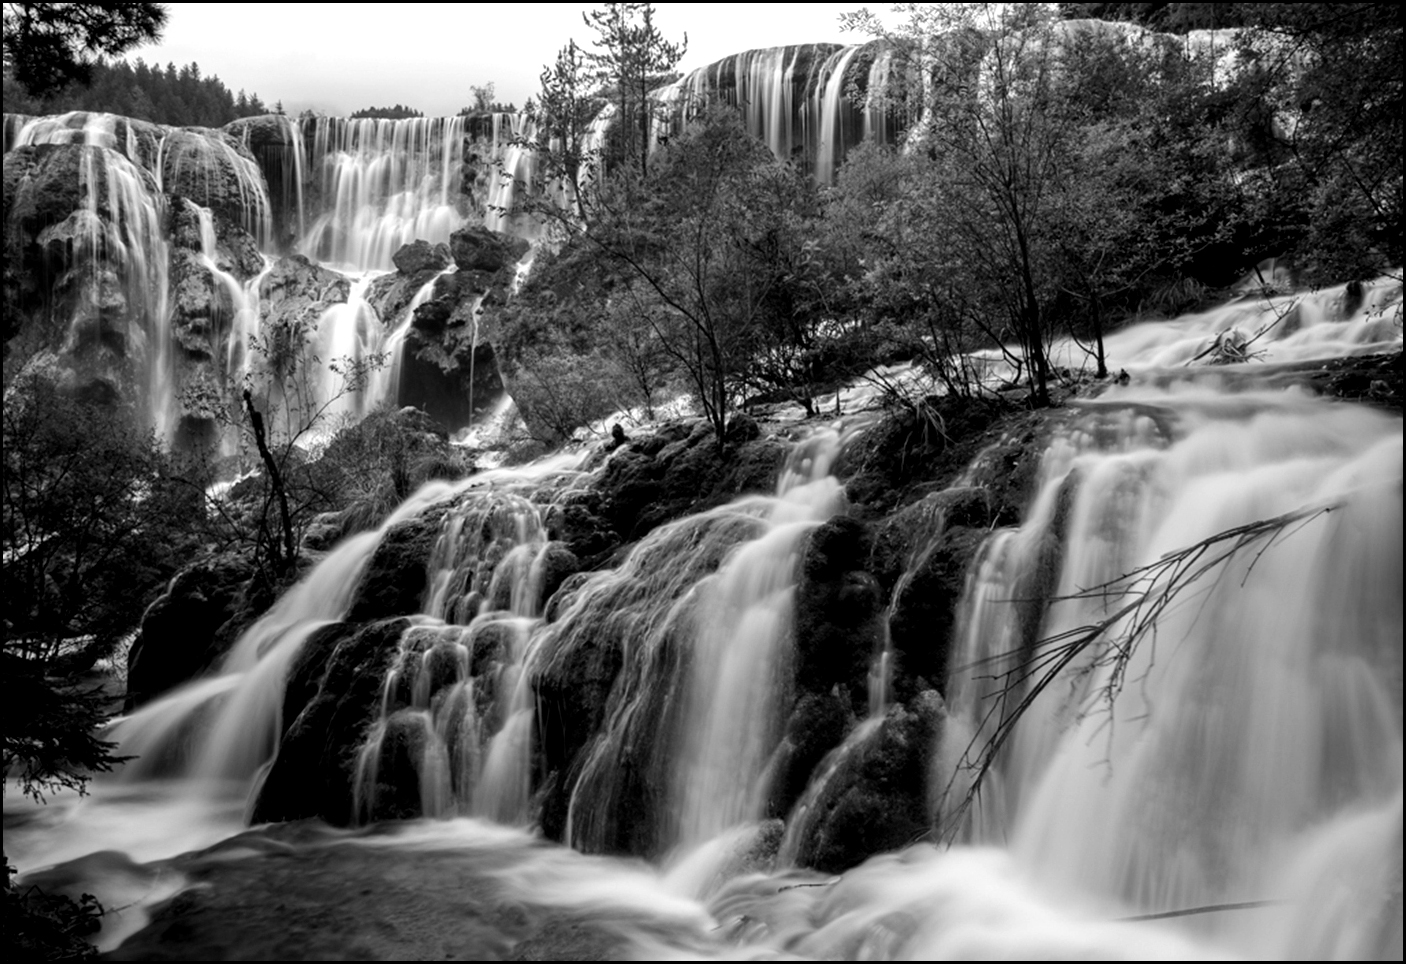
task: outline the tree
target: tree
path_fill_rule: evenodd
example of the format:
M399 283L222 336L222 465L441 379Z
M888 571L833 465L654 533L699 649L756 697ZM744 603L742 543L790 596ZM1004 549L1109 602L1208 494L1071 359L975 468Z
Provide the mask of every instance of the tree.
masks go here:
M599 162L589 138L590 127L603 102L588 90L585 72L586 56L573 40L560 50L554 63L543 68L540 75L541 91L536 109L530 111L535 119L535 143L530 146L540 161L539 171L546 184L526 185L527 190L519 193L529 209L539 199L531 192L547 188L548 205L563 206L577 219L584 219L586 212L581 203L580 193L584 177L588 179ZM537 205L537 212L552 220L554 212Z
M495 104L495 84L491 81L483 85L471 85L471 92L473 96L473 110L486 113L493 111Z
M1264 246L1278 254L1295 247L1311 280L1330 281L1371 276L1401 263L1403 191L1400 159L1403 147L1403 21L1394 6L1371 3L1114 4L1060 4L1061 16L1131 21L1158 30L1181 34L1197 29L1232 28L1221 43L1236 53L1236 70L1222 81L1221 96L1205 105L1222 118L1227 134L1238 146L1242 180L1265 185L1258 216L1274 234Z
M654 24L655 9L653 3L609 3L583 16L585 24L596 32L595 52L587 55L602 89L612 91L616 125L615 130L620 146L617 159L632 163L637 159L641 175L647 173L655 106L649 95L653 89L665 80L687 51L687 35L677 44L666 40Z
M203 453L186 467L186 481L203 494L208 517L213 521L216 541L247 553L252 565L270 587L279 585L295 571L303 535L316 514L336 508L336 485L319 471L310 455L340 429L338 418L351 422L362 413L356 401L373 373L388 361L382 353L322 360L316 352L316 319L283 315L268 321L249 349L260 362L226 397L222 389L202 384L188 390L183 401L188 411L204 412L238 438L245 467L263 470L225 493L212 451Z
M141 44L157 41L168 17L164 5L156 3L5 3L3 15L3 50L5 65L15 79L35 95L44 95L74 81L87 84L95 64L105 57L119 55Z
M785 170L760 141L748 136L736 111L719 105L696 119L682 134L660 149L653 169L639 191L603 191L593 196L594 222L580 238L640 282L631 289L640 321L648 326L685 377L722 448L729 414L747 383L749 368L765 346L764 323L782 275L762 254L781 228L776 218L785 208L761 203Z
M1238 218L1231 195L1240 192L1226 168L1226 133L1209 121L1210 65L1187 58L1185 46L1094 24L1055 22L1043 8L1024 5L970 5L920 9L903 29L883 34L907 60L907 97L923 104L922 120L911 129L896 217L885 207L885 226L921 223L924 242L879 252L877 263L899 286L882 300L906 297L929 328L920 341L951 389L967 383L967 374L949 364L983 340L1000 347L1029 386L1034 404L1048 404L1054 369L1047 346L1062 333L1089 335L1102 374L1101 335L1114 314L1133 311L1150 288L1175 280L1199 252L1222 242ZM882 31L876 20L859 18L859 25Z
M111 765L110 747L93 734L105 717L105 699L80 681L97 660L113 655L122 639L135 630L146 607L175 568L199 505L171 479L161 447L126 414L70 395L42 376L23 373L6 388L3 429L3 587L6 604L3 641L5 697L4 768L34 797L61 787L82 788L90 772Z

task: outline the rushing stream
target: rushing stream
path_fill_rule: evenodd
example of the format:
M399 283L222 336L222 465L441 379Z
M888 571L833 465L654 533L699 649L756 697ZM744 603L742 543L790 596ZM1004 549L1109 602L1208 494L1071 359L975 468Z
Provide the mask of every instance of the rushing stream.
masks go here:
M404 632L361 751L355 800L362 821L387 811L385 766L416 774L415 787L394 789L432 819L302 837L279 854L360 853L367 862L465 859L504 901L608 923L621 946L642 957L1221 957L1400 958L1402 943L1402 419L1275 384L1279 364L1401 345L1401 282L1385 279L1364 288L1243 301L1208 313L1133 327L1109 338L1110 364L1130 377L1077 408L1050 439L1022 526L991 532L970 570L945 688L945 720L927 779L934 837L831 878L787 866L798 850L785 839L768 859L763 808L786 693L798 560L808 533L847 507L830 465L852 432L824 428L796 446L772 496L755 495L658 527L610 567L580 578L553 601L547 520L598 471L573 455L424 488L379 528L340 543L238 641L219 672L158 700L117 724L112 735L135 760L86 799L58 798L41 807L6 801L6 853L25 872L107 850L132 858L81 861L57 876L129 909L109 918L108 947L141 923L140 907L184 886L137 865L214 844L234 834L277 752L285 681L304 644L321 627L345 617L364 566L396 523L438 513L426 593ZM574 646L604 635L621 641L622 663L599 731L588 735L573 772L565 839L581 851L609 851L619 842L630 773L661 767L652 864L586 855L535 841L534 741L543 729L532 685ZM875 732L886 700L879 685L870 712L812 779L822 781ZM255 868L270 852L257 836L225 859ZM1207 368L1206 353L1228 346L1250 361ZM1032 633L1027 602L1038 585L1044 611ZM800 828L809 793L789 819Z

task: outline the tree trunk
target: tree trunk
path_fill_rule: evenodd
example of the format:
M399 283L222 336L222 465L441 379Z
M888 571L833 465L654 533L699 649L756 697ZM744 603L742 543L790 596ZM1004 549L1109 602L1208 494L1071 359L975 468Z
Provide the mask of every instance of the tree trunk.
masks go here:
M268 447L262 414L255 408L250 390L244 389L243 399L252 427L257 448L263 463L280 510L282 544L280 552L279 540L270 538L270 548L276 571L282 574L291 568L296 557L296 544L286 488L276 460Z

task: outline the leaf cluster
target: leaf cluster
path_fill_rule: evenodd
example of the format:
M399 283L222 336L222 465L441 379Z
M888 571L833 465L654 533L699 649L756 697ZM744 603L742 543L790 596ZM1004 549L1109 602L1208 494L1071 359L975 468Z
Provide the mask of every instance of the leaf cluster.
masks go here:
M41 3L19 2L3 4L3 49L5 65L13 78L39 97L72 82L88 83L95 64L105 57L120 55L144 43L158 39L168 17L165 6L157 3Z

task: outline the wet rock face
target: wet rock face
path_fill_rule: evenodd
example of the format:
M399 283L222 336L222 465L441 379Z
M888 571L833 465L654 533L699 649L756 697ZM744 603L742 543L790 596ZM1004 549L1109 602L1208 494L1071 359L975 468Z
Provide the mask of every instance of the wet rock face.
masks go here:
M801 574L795 597L796 686L805 693L821 693L837 690L847 694L854 713L864 714L868 701L868 676L870 664L882 648L882 608L877 580L864 568L870 555L871 536L865 524L848 517L834 517L811 533L802 557Z
M475 346L452 339L437 339L414 328L406 336L397 404L422 409L448 432L468 425L477 417L491 410L502 396L504 389L492 346L486 343Z
M414 277L420 277L441 271L453 262L448 245L441 243L436 245L421 239L403 246L394 254L392 259L397 272Z
M264 311L263 322L265 326L284 326L302 330L315 331L319 319L329 307L346 302L350 291L350 282L345 276L314 264L302 255L290 255L277 261L260 284L260 298Z
M944 530L929 547L920 552L906 578L901 581L893 601L889 624L894 663L891 669L895 698L906 699L919 690L931 688L943 690L948 670L948 655L955 642L958 609L965 587L968 572L987 535L985 530L954 526Z
M309 638L290 672L283 705L284 730L279 753L261 789L251 817L254 823L319 817L339 826L353 821L355 777L358 754L368 723L377 715L385 674L397 656L399 641L410 621L397 618L363 623L339 623L324 628ZM385 816L418 816L418 784L412 779L402 789L381 797L390 811L395 801L400 799L405 811ZM408 759L413 747L404 746Z
M479 315L484 308L505 302L518 259L526 252L526 243L479 228L456 231L448 245L417 241L402 247L393 257L397 270L372 282L366 298L389 331L407 325L402 346L397 405L421 408L449 432L463 427L493 408L505 391L492 345L479 336ZM408 312L418 295L423 299L411 316ZM431 281L433 285L426 298L422 292Z
M767 814L784 819L790 815L827 754L841 743L845 736L853 728L855 718L848 699L836 691L806 694L797 703L786 723L776 757L778 764L767 809Z
M178 442L212 437L216 421L223 416L230 392L224 384L223 361L237 310L230 289L213 275L204 257L199 215L192 205L178 201L168 206L169 238L170 329L174 350L172 359L180 421ZM212 260L218 270L226 272L239 284L257 276L264 263L252 236L222 216L214 217L216 245Z
M186 198L237 224L251 226L269 213L265 206L262 174L249 150L238 140L221 131L198 129L175 129L168 131L162 153L162 184L168 194Z
M611 529L633 542L664 522L725 503L742 493L774 491L778 474L788 451L787 443L775 438L759 438L728 445L720 456L712 432L705 423L676 422L663 426L656 434L620 447L612 456L597 487L601 495L600 512Z
M932 754L946 716L945 704L937 693L930 691L919 694L906 705L893 705L875 731L835 762L835 769L798 827L788 829L788 833L799 834L798 864L828 873L841 873L875 854L900 848L926 836L931 828L926 785Z
M66 383L79 392L109 394L116 399L131 398L146 352L145 324L154 281L150 274L163 266L164 248L148 236L157 229L155 180L149 173L109 150L76 144L24 147L4 155L4 333L7 353L15 348L27 355L48 351ZM96 206L90 210L86 197L91 190ZM126 238L122 245L113 246L114 238Z
M347 616L348 623L356 623L418 613L427 586L429 561L434 544L438 536L442 512L429 512L417 518L393 527L386 534L368 564Z
M527 242L491 231L485 228L472 226L458 230L451 236L450 247L454 261L460 271L495 273L503 269L515 266L527 250Z

